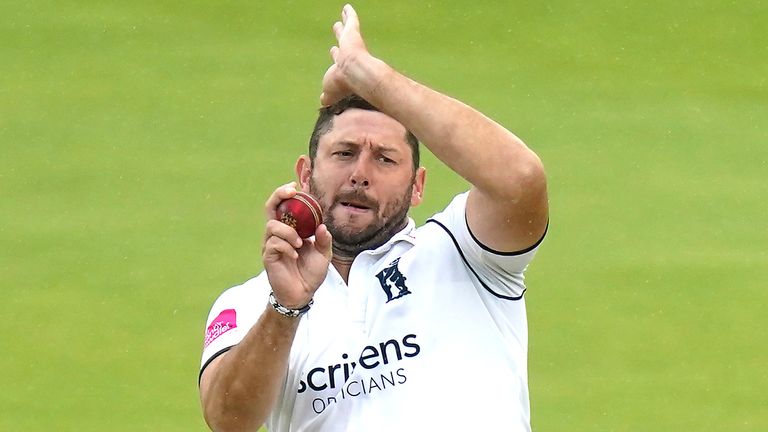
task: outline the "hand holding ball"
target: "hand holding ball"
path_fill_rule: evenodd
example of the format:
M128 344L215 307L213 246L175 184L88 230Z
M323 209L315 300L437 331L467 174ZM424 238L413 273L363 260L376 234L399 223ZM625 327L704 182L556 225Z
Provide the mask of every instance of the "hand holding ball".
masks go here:
M294 197L284 200L278 205L276 212L277 219L295 229L300 237L304 239L313 236L317 228L323 221L322 209L317 201L312 195L302 192L297 192Z

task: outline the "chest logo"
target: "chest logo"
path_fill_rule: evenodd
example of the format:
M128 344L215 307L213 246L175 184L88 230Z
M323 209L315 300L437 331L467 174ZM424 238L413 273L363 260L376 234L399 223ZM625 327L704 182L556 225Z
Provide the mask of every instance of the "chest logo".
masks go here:
M405 284L406 278L400 271L398 267L399 259L401 258L397 258L387 267L378 273L376 276L380 283L382 288L387 296L387 303L411 293L411 292Z

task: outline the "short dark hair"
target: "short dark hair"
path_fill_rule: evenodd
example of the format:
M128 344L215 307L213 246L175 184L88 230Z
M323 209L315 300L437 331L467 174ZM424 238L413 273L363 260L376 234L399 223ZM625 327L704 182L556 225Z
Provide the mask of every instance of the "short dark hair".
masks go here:
M360 109L381 112L380 110L359 96L353 94L342 99L330 106L321 108L309 142L309 153L310 159L313 163L317 153L320 137L332 129L334 117L339 115L348 109ZM412 151L412 159L414 172L418 169L420 161L419 146L419 142L415 135L407 129L405 139L410 146Z

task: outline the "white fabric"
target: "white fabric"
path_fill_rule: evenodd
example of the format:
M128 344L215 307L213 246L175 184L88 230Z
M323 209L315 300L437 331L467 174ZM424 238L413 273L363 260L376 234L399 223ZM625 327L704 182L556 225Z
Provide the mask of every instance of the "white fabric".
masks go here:
M467 192L457 196L445 210L417 230L412 220L406 228L381 248L359 254L351 267L348 286L331 265L327 277L316 293L314 307L303 316L290 355L288 375L278 405L266 421L269 431L306 431L487 430L530 431L527 373L527 326L524 296L523 272L537 249L516 255L494 253L478 245L469 232L465 216ZM238 343L264 310L270 290L264 271L261 275L223 293L213 306L208 319L208 344L203 352L201 367L215 354ZM236 311L236 327L213 319L232 315L231 309ZM460 246L464 260L456 247L453 238ZM409 293L400 296L403 286Z

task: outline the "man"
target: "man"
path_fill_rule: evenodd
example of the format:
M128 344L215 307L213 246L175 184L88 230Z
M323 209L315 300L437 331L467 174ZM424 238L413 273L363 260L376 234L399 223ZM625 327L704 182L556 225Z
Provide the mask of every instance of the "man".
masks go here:
M527 379L527 335L523 274L546 231L548 216L545 176L539 158L513 134L470 107L404 77L367 51L353 7L346 5L333 29L339 45L330 48L333 62L323 78L322 110L310 143L310 155L300 157L295 167L301 189L317 196L325 214L325 224L318 227L313 238L302 240L294 230L274 218L277 203L296 194L296 183L278 187L266 202L267 223L263 246L264 273L222 294L211 309L201 367L200 388L205 419L213 430L255 430L265 423L270 431L530 430ZM446 209L418 229L407 215L408 208L422 202L426 171L418 166L417 136L441 161L472 184L471 190L456 197Z

